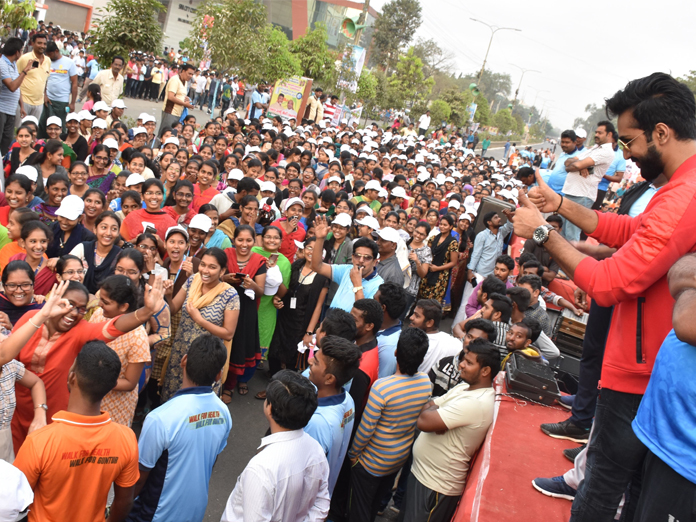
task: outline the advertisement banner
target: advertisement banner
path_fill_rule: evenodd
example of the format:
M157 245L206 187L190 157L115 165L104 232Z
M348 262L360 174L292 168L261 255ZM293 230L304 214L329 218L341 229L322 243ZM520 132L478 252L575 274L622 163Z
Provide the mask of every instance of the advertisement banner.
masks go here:
M286 79L277 81L273 89L267 113L269 117L280 116L284 121L293 118L298 119L298 113L302 113L306 101L306 97L311 88L312 79L303 77L293 77Z
M342 120L345 119L348 125L352 125L353 122L357 122L359 125L359 121L362 115L363 107L357 107L353 109L345 105L341 105L338 110L336 110L330 123L331 126L338 127Z
M365 62L366 54L366 49L359 46L348 46L352 48L350 59L350 64L349 71L352 77L351 81L340 77L337 83L339 87L346 88L355 93L358 87L358 81ZM348 49L346 49L346 53L348 53Z

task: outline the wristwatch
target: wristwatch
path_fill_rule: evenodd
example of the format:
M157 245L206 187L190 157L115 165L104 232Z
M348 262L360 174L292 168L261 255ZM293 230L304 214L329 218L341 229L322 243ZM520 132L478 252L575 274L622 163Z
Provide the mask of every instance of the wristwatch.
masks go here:
M44 403L39 405L34 408L35 409L43 408L46 412L48 409L48 408L47 404Z
M361 290L363 290L363 286L358 286L360 287L353 287L353 292L356 293Z
M534 240L537 245L541 246L547 242L549 238L549 233L554 230L555 230L553 226L549 224L544 224L546 225L542 225L535 229L532 239Z

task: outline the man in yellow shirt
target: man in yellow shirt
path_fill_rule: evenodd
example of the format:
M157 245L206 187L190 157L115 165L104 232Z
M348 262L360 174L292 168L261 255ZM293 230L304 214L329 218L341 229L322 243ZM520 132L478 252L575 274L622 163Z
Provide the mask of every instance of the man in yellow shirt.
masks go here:
M47 43L47 35L44 33L35 33L32 38L32 51L21 56L17 63L18 70L23 71L29 63L38 62L39 66L30 70L26 75L21 87L21 103L23 110L18 109L18 113L15 119L15 127L19 127L24 116L31 115L39 119L43 110L44 100L44 93L51 65L51 60L44 54Z
M193 109L190 98L186 95L188 91L187 85L193 76L196 67L190 63L186 63L181 66L178 74L170 78L165 88L165 99L162 108L161 124L160 129L167 127L172 128L179 120L183 112L184 108Z

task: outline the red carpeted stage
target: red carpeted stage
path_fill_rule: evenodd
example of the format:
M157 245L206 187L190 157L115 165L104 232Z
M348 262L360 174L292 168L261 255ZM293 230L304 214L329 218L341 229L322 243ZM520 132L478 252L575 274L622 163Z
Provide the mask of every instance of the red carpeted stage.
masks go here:
M470 471L467 486L452 522L564 522L569 519L571 502L546 496L535 490L530 482L537 477L551 477L564 474L572 465L562 454L562 449L578 447L574 442L551 438L542 433L539 427L542 423L557 422L567 419L571 413L561 407L548 407L498 394L494 421ZM506 393L502 372L498 377L497 393Z

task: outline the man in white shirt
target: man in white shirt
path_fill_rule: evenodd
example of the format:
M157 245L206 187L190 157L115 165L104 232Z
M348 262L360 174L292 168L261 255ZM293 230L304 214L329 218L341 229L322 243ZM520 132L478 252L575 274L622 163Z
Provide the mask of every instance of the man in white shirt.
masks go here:
M428 128L431 122L430 111L428 110L425 114L421 115L418 121L418 136L425 136Z
M433 299L422 299L417 301L413 312L409 319L410 323L409 326L423 330L427 334L429 341L429 348L418 370L420 372L426 373L439 361L445 357L458 355L461 352L463 345L462 341L446 333L439 330L439 325L442 318L442 307L440 303Z
M271 435L263 438L258 451L238 478L236 485L228 500L221 522L260 522L269 520L323 522L328 515L330 503L328 488L329 465L321 445L303 430L316 410L318 403L316 389L308 379L290 370L282 370L275 375L267 387L264 413L270 424Z
M615 156L612 143L612 137L615 132L615 126L610 121L600 121L595 132L595 146L584 150L577 155L566 160L565 166L568 173L563 188L563 193L565 197L587 208L591 208L597 197L597 187L614 160ZM568 241L579 241L581 229L564 218L563 235Z

